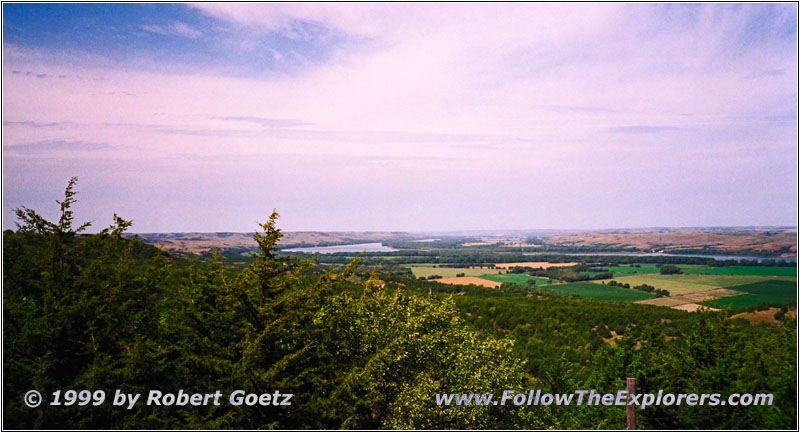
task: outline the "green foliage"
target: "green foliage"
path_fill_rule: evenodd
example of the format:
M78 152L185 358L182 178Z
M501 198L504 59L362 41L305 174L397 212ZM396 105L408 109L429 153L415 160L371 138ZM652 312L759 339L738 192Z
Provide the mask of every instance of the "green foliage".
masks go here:
M22 222L18 232L4 232L4 426L14 428L96 429L239 428L517 428L531 423L531 417L513 409L471 406L442 408L434 405L435 393L488 392L516 387L523 381L521 368L511 352L511 341L476 334L459 318L452 300L385 289L376 272L363 284L354 277L358 262L322 273L311 270L311 261L277 255L276 244L280 238L275 211L254 236L259 248L249 266L237 272L222 268L218 257L210 263L173 261L135 239L126 241L121 235L132 223L115 215L115 224L96 235L77 236L88 224L72 229L73 180L69 182L59 223L50 223L28 208L17 212ZM31 388L47 394L55 390L103 389L109 399L116 388L128 393L145 393L150 390L230 393L238 388L257 393L278 391L295 395L292 406L240 407L228 405L164 407L139 404L130 410L110 405L26 408L21 395Z
M661 289L657 289L653 286L647 284L643 284L632 287L633 289L649 293L653 293L658 298L662 297L666 297L670 295L669 291ZM614 283L613 279L609 284Z
M610 266L606 268L613 273L614 277L618 277L635 274L654 274L659 273L659 267L653 266L629 265L625 266Z
M107 428L114 412L110 405L95 407L65 407L49 411L45 405L33 410L23 405L22 394L29 389L40 389L44 394L59 389L111 389L119 384L148 383L150 379L144 372L130 368L149 338L157 336L157 311L151 307L163 296L165 285L174 284L167 275L169 263L157 250L136 240L124 240L119 235L132 223L116 216L113 226L97 235L78 236L89 224L85 223L74 229L71 206L75 203L74 177L67 187L64 201L60 201L61 215L57 223L48 221L27 208L16 210L21 222L18 232L4 231L3 314L4 424L14 428Z
M775 320L780 321L784 320L785 317L788 311L788 307L787 306L783 306L774 315Z
M237 408L218 416L215 427L286 428L461 428L503 425L513 427L518 422L512 412L473 407L443 409L432 406L434 393L461 390L489 390L519 382L520 371L511 358L508 343L488 338L478 338L463 326L450 302L384 290L375 273L360 291L336 290L346 284L358 264L354 262L338 272L330 271L314 282L301 282L299 272L308 262L276 264L271 252L280 236L274 225L274 213L259 239L260 252L244 276L230 282L220 277L211 285L206 277L201 287L188 288L179 299L182 315L170 324L181 337L182 359L193 360L188 370L215 368L199 376L218 378L210 386L226 389L245 385L254 390L279 389L296 395L296 404L276 410ZM212 298L197 292L217 286ZM282 272L264 272L278 267Z
M470 322L496 335L505 335L515 341L514 350L525 362L525 370L535 378L535 386L547 390L592 389L612 393L625 388L625 377L637 378L637 392L710 393L720 392L725 397L732 393L773 393L776 404L762 407L704 406L651 406L644 410L637 409L638 427L645 429L714 429L793 428L796 424L796 321L786 319L780 328L759 326L727 319L725 314L708 312L690 313L647 305L613 303L584 300L512 297L486 298L466 295L455 299ZM568 406L559 408L537 408L539 416L551 427L565 429L625 429L625 407L585 406ZM613 332L625 336L614 344L603 342Z
M665 264L660 266L659 271L660 274L664 275L679 274L683 273L680 267L674 265L666 264Z
M597 368L593 370L590 386L605 390L624 389L623 377L635 377L637 381L637 392L654 394L661 390L673 393L721 394L724 398L734 393L773 393L774 400L773 406L689 406L653 406L637 412L638 426L645 429L786 429L796 426L796 323L785 323L776 329L772 329L736 324L724 315L701 311L694 314L695 324L682 338L668 342L659 323L652 324L641 338L626 337L616 345L604 347L598 355ZM616 416L617 422L605 425L611 428L624 428L624 416Z
M607 338L611 335L604 332L604 326L618 334L638 335L644 327L654 322L670 321L669 336L677 336L690 327L692 314L676 310L646 305L607 302L579 299L517 296L491 297L468 295L453 297L468 322L497 336L507 336L515 341L514 349L525 362L528 373L535 377L541 377L547 364L566 353L566 359L587 368L592 366L595 351L605 343L599 337Z

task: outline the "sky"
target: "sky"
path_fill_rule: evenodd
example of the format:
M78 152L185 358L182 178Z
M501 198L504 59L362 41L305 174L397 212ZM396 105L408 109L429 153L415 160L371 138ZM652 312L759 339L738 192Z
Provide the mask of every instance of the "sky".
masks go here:
M417 231L798 225L798 63L797 4L486 3L344 4L24 4L2 4L2 226L15 228L14 208L26 206L53 220L69 178L78 176L76 221L92 221L95 232L111 224L114 212L134 222L133 232L252 231L276 208L281 215L278 226L287 231Z

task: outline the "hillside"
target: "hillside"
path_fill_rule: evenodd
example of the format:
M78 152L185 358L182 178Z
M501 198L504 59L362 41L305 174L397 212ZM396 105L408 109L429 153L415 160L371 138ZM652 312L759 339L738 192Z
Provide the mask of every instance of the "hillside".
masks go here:
M253 233L218 232L210 233L188 232L190 233L141 233L137 235L144 241L167 251L174 251L198 254L208 253L214 249L227 250L251 250L256 248L256 244L253 238ZM282 248L341 245L359 243L387 241L399 241L423 239L425 235L400 232L326 232L301 231L297 232L286 232L278 244Z
M585 248L590 247L604 247L651 252L679 252L702 251L733 254L765 254L788 258L797 256L797 231L792 229L753 231L710 230L704 231L684 231L637 233L579 232L554 234L545 238L546 246L571 247Z

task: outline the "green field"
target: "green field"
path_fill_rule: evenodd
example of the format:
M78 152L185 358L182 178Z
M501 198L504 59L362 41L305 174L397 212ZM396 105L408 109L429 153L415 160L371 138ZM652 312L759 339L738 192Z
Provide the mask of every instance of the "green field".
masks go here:
M672 275L663 275L659 274L650 276L655 279L674 281L678 281L687 283L712 286L716 288L728 288L741 285L773 280L793 281L793 277L777 277L765 276L743 275L688 275L684 274Z
M644 284L650 285L658 289L664 289L669 291L671 295L679 295L703 291L711 290L718 287L713 285L703 284L685 279L686 275L671 275L648 274L644 275L635 275L619 278L615 278L616 282L630 284L631 287ZM603 280L607 283L611 280Z
M754 306L764 303L778 302L776 300L770 297L757 295L746 294L744 295L740 295L718 299L711 303L711 306L718 308L729 308L732 310Z
M652 298L655 296L645 292L598 284L585 282L572 283L549 285L545 289L555 290L565 293L585 298L600 300L629 302L627 301L635 301Z
M653 265L646 264L639 267L633 267L629 265L611 266L604 267L602 268L607 269L613 273L615 277L621 276L625 276L637 274L648 274L659 273L659 268Z
M462 273L466 276L476 277L488 274L496 274L500 272L500 269L479 269L459 268L437 267L432 267L435 265L425 264L420 265L404 265L404 267L409 267L416 278L423 277L428 277L432 275L439 275L445 278L450 278Z
M506 282L518 284L523 286L527 285L528 280L534 280L537 287L547 285L549 281L557 283L557 280L549 280L547 278L537 277L533 277L527 274L523 273L521 274L499 274L481 275L480 278L501 283Z
M796 276L797 271L797 267L775 267L753 266L737 266L711 267L703 265L678 265L685 275L730 275L753 276L780 276L789 277ZM659 268L653 265L647 264L643 264L638 267L633 267L630 265L608 266L604 267L613 273L615 278L639 274L659 274Z
M797 285L795 282L778 280L770 280L756 283L730 287L730 289L755 295L769 296L781 300L795 300L797 293Z
M769 280L760 282L730 287L730 289L746 293L741 295L719 299L713 302L712 305L718 308L729 307L733 309L748 307L758 305L762 303L779 302L796 302L797 287L796 282L780 280Z
M635 267L631 265L604 266L603 268L613 272L615 277L621 277L639 274L660 274L660 268L652 264L639 264L639 266ZM684 272L688 269L694 271L703 268L708 268L704 265L679 265Z
M683 274L664 275L658 274L647 274L643 275L635 275L618 278L614 278L617 282L630 284L632 287L637 285L648 284L653 286L658 289L664 289L669 291L671 295L679 295L692 293L709 290L717 288L731 288L742 285L762 282L767 281L781 281L794 284L794 278L790 277L757 276L751 275L717 275L695 274L691 275ZM604 280L606 283L611 280Z
M797 275L797 267L774 267L752 266L735 266L715 267L689 268L685 269L681 266L684 273L689 275L696 274L725 275L741 275L764 276L787 276L789 277Z

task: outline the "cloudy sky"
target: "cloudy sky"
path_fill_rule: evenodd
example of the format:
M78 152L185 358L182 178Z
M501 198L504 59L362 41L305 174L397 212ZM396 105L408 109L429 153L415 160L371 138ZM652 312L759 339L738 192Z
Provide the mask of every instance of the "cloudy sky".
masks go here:
M79 176L77 219L95 221L95 230L109 225L114 212L134 221L134 232L203 231L251 231L276 207L284 230L383 230L428 231L472 229L602 228L679 226L795 225L798 200L798 57L796 4L343 4L131 4L4 4L3 8L2 129L3 228L14 228L13 208L26 205L53 219L69 177Z

